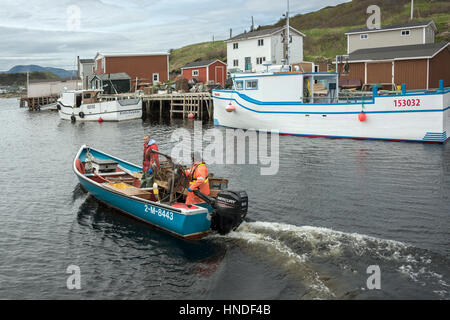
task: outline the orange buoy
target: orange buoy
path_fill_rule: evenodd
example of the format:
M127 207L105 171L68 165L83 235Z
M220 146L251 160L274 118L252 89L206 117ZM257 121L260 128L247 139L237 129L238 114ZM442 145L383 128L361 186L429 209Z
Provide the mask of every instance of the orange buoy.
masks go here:
M188 115L188 119L194 119L195 115L193 113L189 113Z
M101 116L98 120L99 123L103 122L103 120Z
M359 121L363 122L366 121L367 117L365 113L363 111L359 113L358 116Z
M226 107L226 111L229 112L234 112L236 109L235 105L230 104Z

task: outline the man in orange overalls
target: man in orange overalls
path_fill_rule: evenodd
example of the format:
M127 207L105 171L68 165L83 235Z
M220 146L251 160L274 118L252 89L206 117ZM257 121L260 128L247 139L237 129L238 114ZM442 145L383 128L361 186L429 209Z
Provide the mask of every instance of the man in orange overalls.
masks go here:
M151 151L158 151L158 147L153 139L152 139L147 134L144 138L144 142L143 165L143 175L141 179L141 183L140 188L149 188L153 186L153 181L156 171L160 169L160 165L159 158L158 154Z
M205 202L204 200L196 196L192 191L197 190L206 195L210 195L210 191L208 177L208 172L207 167L204 161L202 161L198 153L194 153L196 155L192 154L192 160L193 164L190 169L185 171L185 173L189 180L189 188L187 189L188 193L185 204L190 205L197 203Z

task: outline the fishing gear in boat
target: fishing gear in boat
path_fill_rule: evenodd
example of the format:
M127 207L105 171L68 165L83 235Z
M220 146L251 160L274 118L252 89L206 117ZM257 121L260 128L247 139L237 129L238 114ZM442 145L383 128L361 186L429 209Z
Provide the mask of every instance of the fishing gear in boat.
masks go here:
M139 180L142 173L142 167L133 164L84 145L80 149L74 161L73 168L82 186L96 198L105 203L131 216L186 239L195 240L206 236L212 232L224 235L238 228L246 217L248 209L248 197L246 191L236 191L228 190L228 179L221 177L215 177L213 173L208 173L209 194L207 195L198 190L193 190L194 194L201 199L198 203L186 204L186 199L189 194L187 188L190 179L187 177L186 166L176 163L170 156L160 152L155 152L168 159L160 162L160 167L156 172L155 179L152 188L140 188Z

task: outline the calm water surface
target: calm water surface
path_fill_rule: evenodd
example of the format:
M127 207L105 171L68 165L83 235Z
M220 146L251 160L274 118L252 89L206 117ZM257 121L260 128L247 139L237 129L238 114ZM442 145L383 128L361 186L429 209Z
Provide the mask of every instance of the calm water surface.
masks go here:
M162 150L169 153L174 145L170 138L177 127L193 128L193 122L176 121L169 123L138 120L120 123L74 123L60 120L56 112L30 112L19 108L17 99L0 99L0 179L3 193L0 197L0 299L333 299L450 299L450 145L308 138L280 136L280 169L276 176L261 176L259 165L212 165L208 168L217 175L231 178L230 189L242 189L248 191L250 207L248 216L252 219L227 236L214 236L195 242L183 241L132 219L99 203L81 189L72 170L72 159L83 143L140 165L142 153L142 135L150 133ZM68 265L78 265L81 271L82 290L68 290L66 285ZM381 273L381 290L367 289L367 267L378 265Z

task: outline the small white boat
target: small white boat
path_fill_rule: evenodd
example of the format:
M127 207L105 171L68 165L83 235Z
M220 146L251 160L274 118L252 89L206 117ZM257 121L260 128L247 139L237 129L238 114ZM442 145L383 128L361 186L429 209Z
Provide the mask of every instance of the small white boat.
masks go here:
M80 121L119 121L136 119L140 119L142 116L142 100L139 98L127 98L123 99L117 98L113 99L100 97L101 90L74 90L63 92L58 100L57 108L60 116L63 120Z

